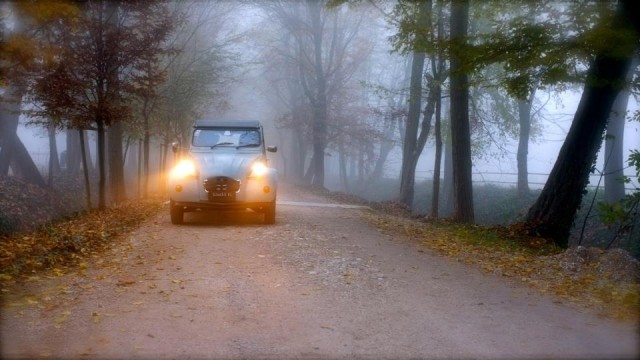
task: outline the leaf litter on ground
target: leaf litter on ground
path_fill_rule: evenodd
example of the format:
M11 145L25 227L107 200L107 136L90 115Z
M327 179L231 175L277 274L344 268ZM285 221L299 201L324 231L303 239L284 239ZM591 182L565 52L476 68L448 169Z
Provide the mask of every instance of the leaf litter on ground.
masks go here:
M541 292L562 298L566 302L594 312L598 314L621 320L637 321L640 313L640 267L638 261L626 252L619 249L606 251L602 249L578 247L565 250L557 247L545 239L521 235L517 228L493 227L484 227L472 225L462 225L442 220L410 218L376 212L370 212L363 217L388 234L401 234L417 245L417 252L424 247L432 250L439 254L476 267L487 273L510 278L525 284Z
M99 263L101 254L118 236L128 233L141 223L157 213L162 206L163 199L154 197L147 200L132 200L115 207L104 210L93 210L89 212L83 212L59 221L45 225L36 231L0 235L0 284L4 290L4 284L14 282L19 279L26 280L32 278L39 279L41 274L45 274L56 276L62 276L70 271L83 271L87 266L86 260L90 258L97 258Z

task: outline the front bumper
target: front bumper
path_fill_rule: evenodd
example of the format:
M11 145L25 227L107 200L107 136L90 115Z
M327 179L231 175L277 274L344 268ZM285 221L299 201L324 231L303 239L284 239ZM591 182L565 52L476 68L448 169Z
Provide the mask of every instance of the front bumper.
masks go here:
M234 192L233 200L223 200L213 199L210 197L211 187L207 192L208 187L204 181L212 177L203 177L179 179L172 179L169 184L169 194L172 205L183 207L185 211L189 211L226 210L231 211L248 209L261 210L275 202L277 190L277 174L275 170L270 169L269 173L257 178L247 177L237 180L239 183L238 189Z

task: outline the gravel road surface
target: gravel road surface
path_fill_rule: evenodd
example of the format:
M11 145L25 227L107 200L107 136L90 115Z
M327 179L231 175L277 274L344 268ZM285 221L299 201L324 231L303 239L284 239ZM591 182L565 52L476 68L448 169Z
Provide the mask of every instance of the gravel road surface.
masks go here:
M103 258L90 259L78 273L36 278L4 295L0 327L1 358L249 358L343 358L392 359L424 358L639 358L637 324L620 323L588 314L501 277L486 274L416 247L400 234L386 234L372 227L363 217L371 216L371 209L331 204L328 200L298 191L280 191L276 225L264 226L260 215L248 212L240 215L186 214L186 225L171 226L167 210L118 242Z

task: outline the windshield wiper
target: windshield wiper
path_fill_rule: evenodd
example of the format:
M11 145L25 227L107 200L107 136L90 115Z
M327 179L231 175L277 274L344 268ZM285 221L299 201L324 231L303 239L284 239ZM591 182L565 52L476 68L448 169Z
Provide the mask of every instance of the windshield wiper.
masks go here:
M212 146L211 145L211 149L212 149L218 146L225 145L233 145L233 143L231 142L221 142L223 143L218 143Z
M256 147L261 145L259 144L252 143L250 144L245 144L236 146L236 150L237 149L245 147Z

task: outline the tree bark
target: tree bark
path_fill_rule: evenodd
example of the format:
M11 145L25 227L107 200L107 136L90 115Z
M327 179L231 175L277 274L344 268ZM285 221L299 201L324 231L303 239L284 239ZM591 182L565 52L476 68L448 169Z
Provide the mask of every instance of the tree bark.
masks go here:
M112 202L117 204L120 203L126 199L126 195L124 179L123 144L122 124L119 122L115 122L109 127L108 136L108 147L109 153L108 157L109 163L109 177L110 191Z
M48 182L48 186L53 186L53 182L54 176L60 173L60 164L58 154L57 144L56 137L56 130L55 125L49 124L47 128L48 132L49 148L49 161Z
M17 134L21 110L22 98L25 90L20 86L12 85L8 87L0 100L0 132L2 148L0 152L0 175L8 175L10 167L13 170L14 176L19 177L26 181L36 185L44 187L46 185L44 180L33 160Z
M323 66L322 51L322 45L323 31L321 19L321 10L322 4L318 2L315 4L310 4L311 20L314 44L314 69L316 93L314 101L312 101L313 111L313 140L314 164L313 162L314 174L312 184L313 186L324 187L324 167L325 159L324 152L326 147L327 137L327 98L326 79Z
M620 181L624 174L624 164L623 147L625 120L630 91L626 89L619 93L614 102L612 110L609 118L605 139L604 166L604 174L605 188L604 192L605 202L611 205L618 203L625 195L625 185ZM632 70L626 78L631 81ZM639 62L634 61L633 66Z
M443 146L441 124L442 110L442 86L445 76L445 55L443 51L440 51L431 57L433 78L437 79L435 99L435 116L434 135L436 148L435 153L433 178L431 216L435 218L439 217L440 197L440 180L442 157L442 148ZM444 28L443 5L442 1L438 1L436 6L438 22L437 27L438 32L437 37L438 42L442 41L445 35Z
M450 65L451 71L451 98L450 102L453 171L453 189L454 207L453 220L464 223L474 223L474 216L472 180L472 172L469 115L469 88L467 71L464 60L465 56L464 51L468 29L469 11L469 0L454 0L452 4L451 21L451 35L452 49Z
M401 181L399 195L399 201L405 204L411 208L413 204L415 181L415 172L418 160L422 150L419 144L418 134L420 123L420 114L422 94L422 83L425 59L426 54L422 51L414 49L411 66L411 74L409 92L409 106L406 124L404 131L403 152L401 171ZM430 24L431 10L432 5L431 1L424 1L419 5L416 15L419 26L426 27ZM430 123L431 116L427 120L426 116L423 120L423 129L426 121ZM423 132L420 136L424 136L426 143L426 133ZM425 39L416 39L417 42Z
M439 207L440 179L442 156L442 144L443 146L441 130L441 104L442 106L441 90L438 86L438 93L436 99L435 121L434 130L435 143L436 143L434 166L433 179L432 193L431 216L435 218L439 217Z
M87 211L91 210L92 206L91 197L91 190L90 185L89 170L87 158L87 154L85 142L84 130L78 129L80 148L82 162L85 190L85 195L87 206Z
M106 207L106 181L105 150L105 129L104 122L101 118L96 119L97 129L97 151L99 179L98 184L98 209L103 211Z
M72 176L76 176L80 170L81 157L80 148L81 145L79 135L79 130L75 129L67 129L66 134L66 148L65 157L66 169L66 173Z
M528 149L531 127L531 115L532 101L524 100L518 100L519 128L519 140L517 152L517 186L518 198L522 201L529 194L528 175ZM530 96L529 99L532 100L534 96Z
M602 135L609 117L613 103L624 83L633 53L638 41L638 29L640 22L640 6L633 0L619 1L613 25L617 34L625 34L634 33L633 37L620 36L618 51L605 51L598 53L589 68L583 93L571 127L546 184L535 204L530 208L526 220L531 232L539 236L553 239L556 244L566 249L575 214L581 202L585 188L588 183L590 170L594 162L602 141ZM620 50L627 50L626 54Z
M401 172L401 179L399 201L412 208L413 202L415 178L415 167L417 163L416 155L417 139L421 105L423 72L425 59L425 53L413 51L412 66L409 93L409 106L404 134L403 153Z

